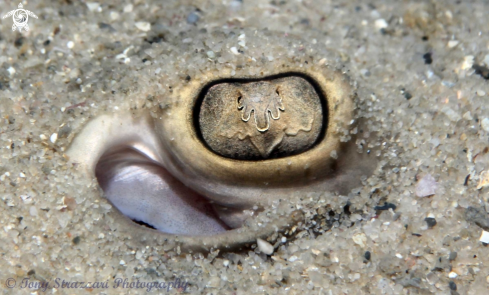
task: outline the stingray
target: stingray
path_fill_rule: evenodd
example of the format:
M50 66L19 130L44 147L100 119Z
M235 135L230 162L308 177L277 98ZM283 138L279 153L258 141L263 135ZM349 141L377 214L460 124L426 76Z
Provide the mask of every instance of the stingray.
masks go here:
M307 71L301 68L291 69L287 72L277 71L268 76L259 78L249 75L226 77L226 72L190 83L181 92L178 103L153 115L146 111L128 112L101 115L91 120L75 138L68 152L71 160L79 164L89 177L96 177L106 197L118 210L122 219L130 220L139 227L169 238L177 236L190 248L211 242L216 247L243 244L290 226L300 220L300 214L285 216L273 216L267 226L259 230L246 226L247 222L279 200L287 199L294 195L320 191L347 191L360 183L360 177L373 166L358 153L353 140L344 142L341 130L353 128L355 94L347 76L335 70L323 67L314 71Z

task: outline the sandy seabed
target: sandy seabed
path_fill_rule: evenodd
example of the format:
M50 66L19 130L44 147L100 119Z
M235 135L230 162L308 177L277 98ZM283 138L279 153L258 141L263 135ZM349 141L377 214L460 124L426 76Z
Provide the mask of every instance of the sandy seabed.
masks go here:
M39 16L29 19L29 32L12 31L12 18L1 19L0 31L0 278L4 294L54 293L69 294L101 293L110 294L134 294L150 290L155 293L249 294L253 293L276 294L489 294L489 248L483 230L489 230L489 220L485 208L488 201L489 137L489 29L486 16L489 6L486 1L342 1L138 1L84 2L68 1L23 1L24 7ZM286 65L300 65L307 69L329 65L349 76L358 94L357 117L366 119L363 137L379 161L372 175L362 180L362 185L344 196L329 191L299 196L290 203L304 214L304 220L288 231L268 237L275 248L273 255L262 254L254 245L235 252L214 249L206 253L187 253L171 242L145 240L128 234L117 221L118 212L103 197L95 179L88 179L65 153L74 137L89 120L101 114L133 110L166 108L175 103L174 95L190 79L197 80L207 73L228 70L232 74L264 75ZM272 208L256 218L266 224L268 214L288 214L285 208ZM0 5L2 15L17 8L18 2L3 1Z

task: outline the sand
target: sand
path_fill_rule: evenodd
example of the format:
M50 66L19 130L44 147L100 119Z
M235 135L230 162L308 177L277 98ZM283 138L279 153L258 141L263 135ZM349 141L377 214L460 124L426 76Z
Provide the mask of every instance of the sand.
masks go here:
M1 19L0 28L0 200L0 277L4 292L79 294L83 293L134 294L150 289L153 293L180 292L214 294L287 293L341 294L486 294L489 286L489 240L483 236L483 229L489 230L487 212L489 110L486 106L489 92L489 29L485 15L489 7L484 1L463 2L455 1L370 1L242 1L144 1L124 2L30 1L22 4L39 18L29 17L29 32L12 31L12 18ZM343 72L357 89L357 118L364 118L363 128L357 130L378 161L371 176L362 179L362 185L343 195L323 190L289 199L294 208L273 207L256 218L256 229L271 216L300 210L305 218L289 230L267 237L274 247L273 254L265 243L259 248L253 243L238 252L218 249L200 253L182 251L175 243L126 232L117 212L103 196L95 179L88 178L66 154L74 137L92 117L126 111L157 110L174 104L175 94L189 81L203 79L206 73L255 74L271 72L283 65L328 66ZM2 16L18 7L16 2L1 2ZM136 285L136 282L159 282L159 286Z

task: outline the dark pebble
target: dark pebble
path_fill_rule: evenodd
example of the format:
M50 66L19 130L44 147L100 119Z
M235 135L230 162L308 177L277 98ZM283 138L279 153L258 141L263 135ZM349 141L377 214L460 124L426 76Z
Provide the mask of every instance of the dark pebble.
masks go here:
M391 203L385 202L383 206L376 206L375 205L374 210L387 210L391 209L395 210L397 207L396 205Z
M452 261L456 259L457 257L457 252L450 252L449 256L449 260Z
M405 92L404 95L405 98L409 100L410 98L411 100L412 96L409 92Z
M191 24L195 24L199 19L200 18L199 15L194 12L190 12L192 13L189 13L186 20L187 20L187 23Z
M68 125L64 125L63 128L62 126L58 132L58 137L60 138L64 138L68 137L68 136L71 132L72 130L70 126Z
M43 44L45 45L43 46L47 46L52 42L50 40L46 40Z
M15 47L17 47L17 48L22 46L24 42L25 38L24 40L24 37L20 37L16 39L14 43Z
M371 255L370 251L366 251L364 254L364 258L368 261L370 261L371 257Z
M435 218L432 218L428 217L424 219L426 222L429 228L433 228L437 223Z
M475 73L483 77L484 79L489 80L489 68L485 67L486 66L476 65L474 63L473 68L475 71Z
M429 39L429 37L427 36L423 36L422 39L424 41L428 41Z
M154 36L154 37L147 39L145 39L145 41L151 44L156 43L160 43L165 40L163 39L165 38L158 36Z
M47 71L53 73L56 71L56 66L52 65L51 65L47 67Z
M403 285L405 287L411 287L420 288L421 279L419 278L413 278L409 279L405 278L406 279L402 279L399 283Z
M449 281L449 288L454 291L458 290L457 289L457 286L455 282L451 281Z
M115 31L115 30L111 25L106 23L100 22L98 25L100 29L106 29L110 31Z
M423 55L424 61L425 59L425 64L432 64L433 60L432 58L432 54L431 53L427 53Z
M102 29L109 28L110 26L110 25L106 23L100 22L98 25L100 29Z
M488 218L484 208L483 207L479 208L477 208L469 206L465 211L465 217L466 221L471 222L473 222L484 230L489 231L489 218Z
M29 276L35 275L35 270L29 270L27 274Z
M76 245L80 243L81 239L78 235L77 237L76 237L73 239L73 243Z

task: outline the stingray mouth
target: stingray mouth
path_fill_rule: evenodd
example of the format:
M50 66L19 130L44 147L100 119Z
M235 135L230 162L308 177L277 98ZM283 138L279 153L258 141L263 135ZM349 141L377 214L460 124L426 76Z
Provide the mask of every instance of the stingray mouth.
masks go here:
M209 81L193 81L178 91L169 101L179 101L164 108L100 115L89 122L75 138L67 155L85 167L90 175L95 176L106 197L126 219L167 236L203 237L186 242L196 244L201 239L218 237L214 245L239 244L276 231L281 227L291 226L288 216L283 223L271 224L266 230L248 227L248 222L274 202L302 194L350 187L360 178L357 158L345 144L344 136L352 126L354 96L348 78L341 73L327 68L312 72L305 72L298 68L289 73L273 73L269 76L260 78L244 76L230 79L208 75ZM352 176L342 177L349 163L354 166Z

